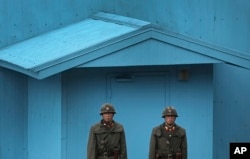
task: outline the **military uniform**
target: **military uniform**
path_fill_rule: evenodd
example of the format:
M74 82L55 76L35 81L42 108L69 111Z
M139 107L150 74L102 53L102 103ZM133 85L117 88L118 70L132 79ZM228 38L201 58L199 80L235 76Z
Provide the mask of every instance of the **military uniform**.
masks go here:
M164 122L164 123L160 125L153 128L151 135L149 153L149 159L187 159L187 142L186 133L185 129L174 123L173 125L169 126ZM162 117L165 117L167 113L166 114L166 109L163 113ZM175 111L173 116L178 116L176 112Z
M87 159L127 159L127 153L126 146L125 133L124 129L122 125L114 121L107 123L103 120L100 121L100 122L93 125L90 130L87 151ZM101 114L107 112L106 110L102 110ZM115 112L112 108L111 110L112 110L114 114Z

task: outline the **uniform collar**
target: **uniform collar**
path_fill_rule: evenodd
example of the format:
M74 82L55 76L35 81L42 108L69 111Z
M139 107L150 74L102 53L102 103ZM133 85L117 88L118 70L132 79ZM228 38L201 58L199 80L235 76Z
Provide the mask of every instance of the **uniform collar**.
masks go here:
M113 120L109 122L107 122L103 120L101 120L101 125L105 127L109 128L113 127L115 122L113 121L115 120Z

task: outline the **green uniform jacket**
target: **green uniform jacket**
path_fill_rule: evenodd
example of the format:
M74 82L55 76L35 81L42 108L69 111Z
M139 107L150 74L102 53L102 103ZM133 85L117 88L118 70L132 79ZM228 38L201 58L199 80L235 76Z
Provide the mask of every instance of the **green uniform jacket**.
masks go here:
M99 155L105 152L113 152L114 149L119 149L119 159L127 159L127 153L126 144L125 133L124 129L122 125L114 121L114 125L110 128L108 128L103 125L99 122L91 127L89 134L89 136L87 148L87 159L97 159Z
M186 133L185 129L184 129L176 124L175 125L175 130L171 132L165 130L165 123L164 123L160 125L154 128L153 128L150 141L149 152L149 159L156 159L156 154L159 156L165 156L165 158L169 154L175 155L177 153L182 153L182 159L187 159L187 142Z

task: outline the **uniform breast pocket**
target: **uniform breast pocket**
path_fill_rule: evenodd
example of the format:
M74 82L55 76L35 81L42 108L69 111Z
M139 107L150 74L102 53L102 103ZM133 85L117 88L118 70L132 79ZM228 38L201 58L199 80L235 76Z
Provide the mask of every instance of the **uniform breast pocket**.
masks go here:
M121 132L112 132L110 136L110 141L112 141L113 145L115 145L119 144L121 136Z
M97 133L95 134L97 142L98 141L102 140L106 137L103 136L106 136L106 132L99 132L101 133Z
M115 147L119 148L120 147L120 143L121 139L120 141L121 133L115 132L113 132L109 134L106 139L106 146L111 150L115 148Z

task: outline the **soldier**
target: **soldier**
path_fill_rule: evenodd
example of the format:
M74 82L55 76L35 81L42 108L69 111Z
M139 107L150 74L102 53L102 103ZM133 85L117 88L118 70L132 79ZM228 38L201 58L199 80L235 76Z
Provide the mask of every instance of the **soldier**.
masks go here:
M89 134L89 136L87 148L87 159L127 159L127 153L125 136L125 132L123 126L113 120L114 114L116 113L115 109L112 104L108 103L106 103L102 105L100 115L102 116L102 120L91 127Z
M165 108L162 113L162 117L166 121L162 124L158 126L153 128L150 141L149 155L149 159L187 159L187 142L186 133L185 129L181 127L175 123L176 117L178 117L178 115L174 107L168 106L170 107Z

